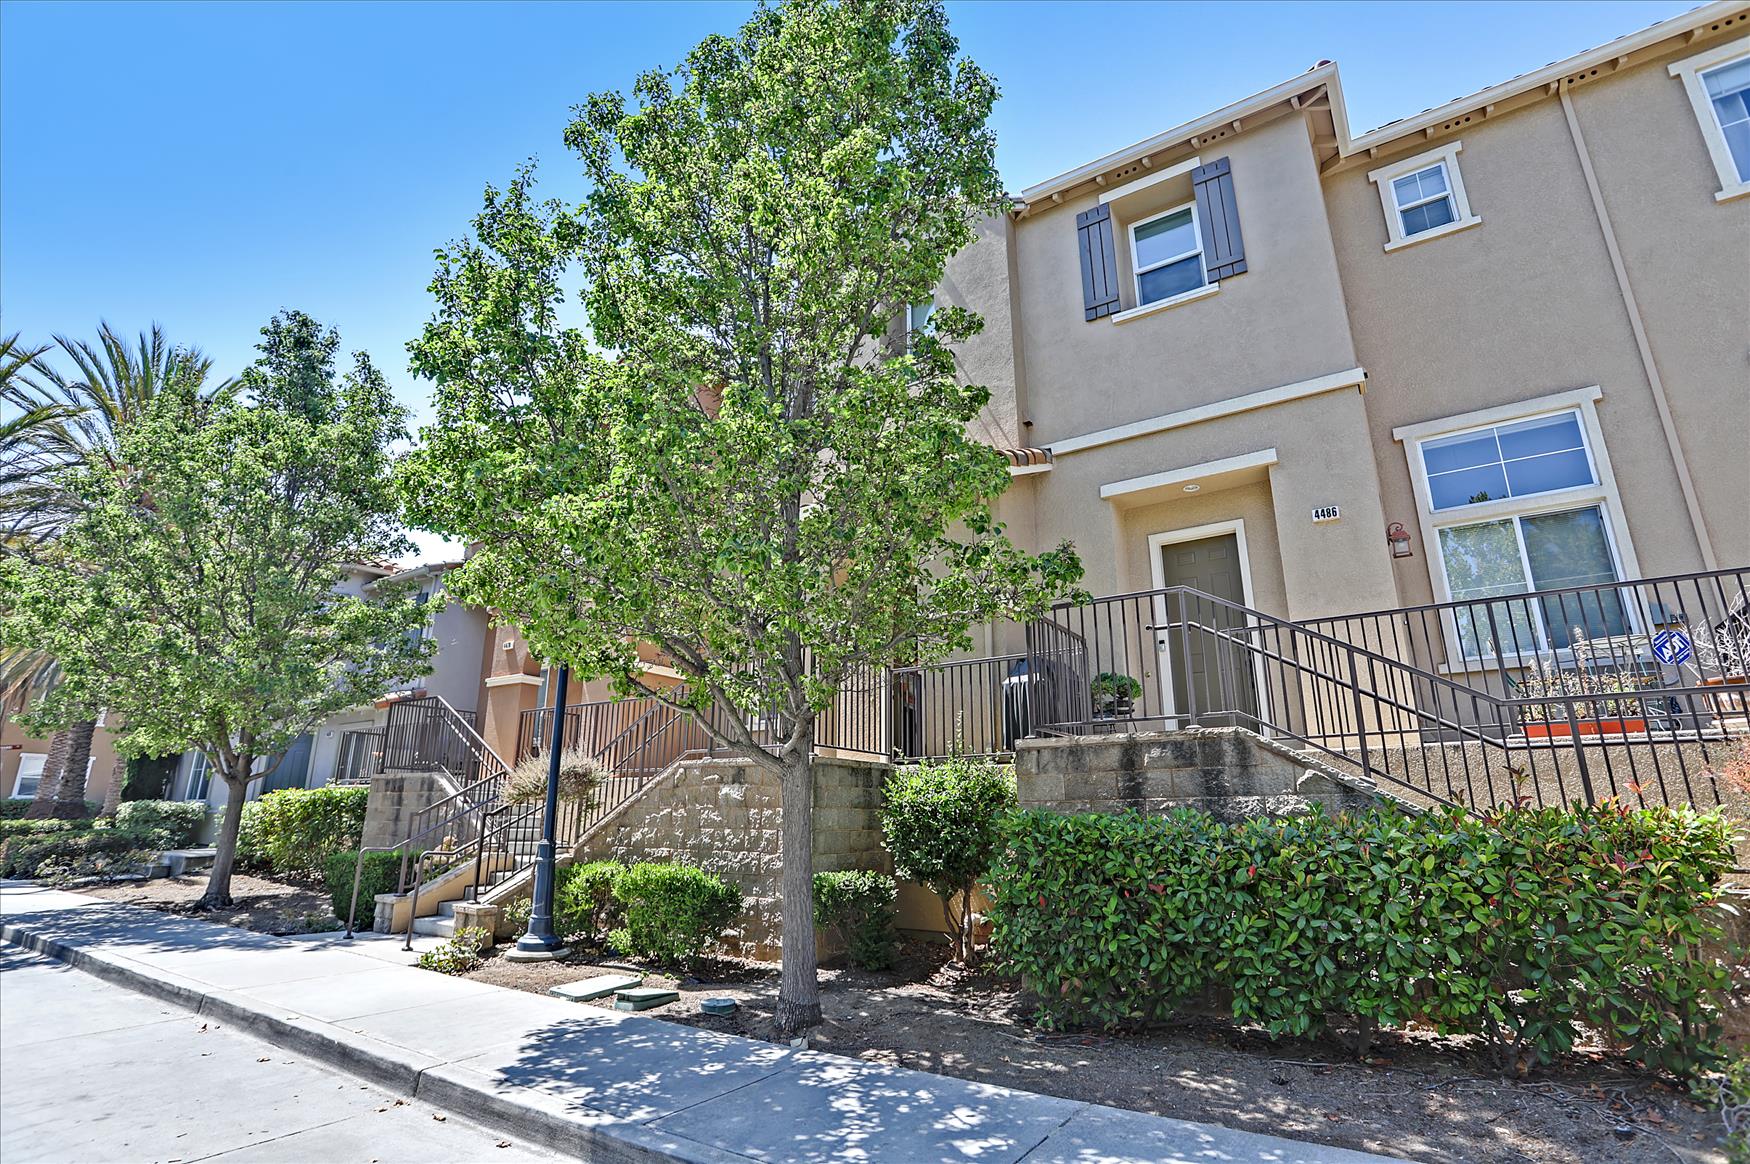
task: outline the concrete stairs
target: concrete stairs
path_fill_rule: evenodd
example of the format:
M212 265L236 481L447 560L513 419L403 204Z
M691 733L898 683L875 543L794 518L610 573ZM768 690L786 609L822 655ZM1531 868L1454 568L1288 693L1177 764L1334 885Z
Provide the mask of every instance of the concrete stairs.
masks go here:
M456 926L454 915L457 902L448 901L440 903L436 914L414 918L413 928L415 935L448 938L454 937Z

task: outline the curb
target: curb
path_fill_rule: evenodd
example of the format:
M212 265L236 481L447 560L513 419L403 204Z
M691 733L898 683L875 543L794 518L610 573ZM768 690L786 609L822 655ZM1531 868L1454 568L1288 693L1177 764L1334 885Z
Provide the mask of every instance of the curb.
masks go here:
M495 1131L595 1164L746 1164L750 1158L655 1130L601 1111L580 1112L558 1096L496 1094L442 1060L377 1040L322 1020L277 1011L243 995L140 964L124 956L88 949L45 936L14 923L0 924L0 941L49 957L92 976L227 1024L392 1091L429 1103Z

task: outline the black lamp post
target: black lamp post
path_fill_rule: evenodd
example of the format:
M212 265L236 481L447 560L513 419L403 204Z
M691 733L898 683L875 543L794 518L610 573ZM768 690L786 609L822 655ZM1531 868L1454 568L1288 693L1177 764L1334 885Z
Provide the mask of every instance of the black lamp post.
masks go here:
M558 669L553 706L553 729L551 735L543 822L534 871L531 909L527 931L505 957L517 961L555 960L569 952L554 931L552 914L555 880L556 822L558 806L559 778L564 740L564 712L568 681L568 668L562 665Z

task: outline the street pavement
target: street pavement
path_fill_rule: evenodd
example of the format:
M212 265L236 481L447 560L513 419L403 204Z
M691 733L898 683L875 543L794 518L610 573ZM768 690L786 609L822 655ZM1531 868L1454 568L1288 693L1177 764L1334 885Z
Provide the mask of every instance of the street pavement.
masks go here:
M0 1160L8 1164L186 1164L209 1160L232 1164L432 1164L446 1161L509 1164L563 1159L374 1086L174 1005L115 986L14 946L0 945Z

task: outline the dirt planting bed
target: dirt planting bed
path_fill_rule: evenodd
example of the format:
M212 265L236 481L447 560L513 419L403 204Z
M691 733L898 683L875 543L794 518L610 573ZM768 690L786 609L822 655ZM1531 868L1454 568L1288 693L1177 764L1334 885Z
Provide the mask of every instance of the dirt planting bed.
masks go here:
M1031 1023L1032 1004L1010 981L946 964L944 946L908 942L896 969L885 973L823 969L823 1024L811 1045L843 1055L1064 1097L1442 1164L1632 1164L1678 1161L1724 1164L1719 1114L1675 1085L1643 1075L1603 1049L1589 1046L1527 1080L1507 1080L1491 1073L1486 1049L1474 1041L1413 1032L1378 1037L1372 1061L1362 1064L1336 1040L1274 1040L1217 1015L1194 1015L1143 1031L1116 1034L1041 1031ZM682 978L580 953L558 963L512 963L497 954L467 977L540 994L559 984L628 969L646 973L646 985L679 989L680 1001L643 1013L667 1021L769 1040L777 984L775 966L721 961ZM722 1018L701 1013L702 999L736 998L738 1012ZM610 999L582 1004L612 1008Z
M207 874L202 872L179 877L80 885L71 890L79 894L235 926L263 933L280 935L309 933L344 928L334 916L329 895L320 885L234 872L231 883L233 906L204 910L197 907L207 885Z

